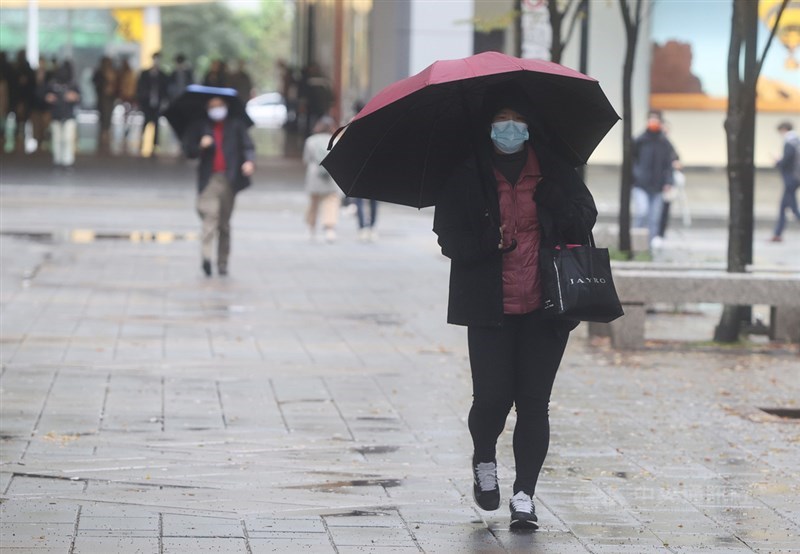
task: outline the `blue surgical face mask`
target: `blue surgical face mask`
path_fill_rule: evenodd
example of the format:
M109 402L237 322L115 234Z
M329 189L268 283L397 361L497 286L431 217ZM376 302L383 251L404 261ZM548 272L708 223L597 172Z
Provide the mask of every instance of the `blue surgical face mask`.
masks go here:
M525 123L510 120L492 123L490 137L497 149L506 154L516 153L522 149L525 141L529 139L528 125Z

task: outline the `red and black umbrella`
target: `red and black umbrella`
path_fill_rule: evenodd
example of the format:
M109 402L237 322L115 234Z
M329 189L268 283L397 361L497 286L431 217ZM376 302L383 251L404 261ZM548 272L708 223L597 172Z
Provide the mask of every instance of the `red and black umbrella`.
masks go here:
M547 61L517 58L494 52L486 52L462 59L437 61L420 73L390 85L378 93L332 141L333 147L322 163L347 196L373 199L421 208L434 204L440 187L458 163L473 151L480 110L486 91L500 85L511 84L524 93L537 122L553 149L575 167L584 164L599 143L619 118L595 79L561 65Z

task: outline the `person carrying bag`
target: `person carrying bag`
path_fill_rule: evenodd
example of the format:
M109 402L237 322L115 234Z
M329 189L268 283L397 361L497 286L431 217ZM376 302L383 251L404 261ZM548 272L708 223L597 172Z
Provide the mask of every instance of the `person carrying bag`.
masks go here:
M590 231L587 245L579 245L560 243L553 248L543 248L540 253L540 265L543 299L543 311L546 316L579 321L610 322L624 314L613 282L608 249L596 247L593 236Z
M571 330L579 324L576 319L545 315L546 278L539 261L562 242L576 243L586 238L598 215L592 196L572 166L549 146L553 137L533 113L531 97L515 87L502 85L486 93L476 134L474 153L454 170L437 199L433 226L443 255L451 259L448 323L466 326L474 397L467 421L473 444L472 463L474 499L483 510L496 510L501 502L496 445L512 406L517 414L513 442L515 478L509 504L512 529L534 529L539 526L534 504L536 485L549 447L549 403L551 392Z

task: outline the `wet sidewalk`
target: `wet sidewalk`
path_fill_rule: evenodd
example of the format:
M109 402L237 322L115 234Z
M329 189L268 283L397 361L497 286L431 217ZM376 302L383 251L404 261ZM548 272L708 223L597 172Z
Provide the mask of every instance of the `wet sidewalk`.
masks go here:
M111 185L104 189L78 179L68 185L2 183L0 230L2 329L0 511L2 552L338 552L777 553L800 552L800 428L795 420L769 414L761 408L798 410L800 363L796 347L763 343L721 349L707 344L716 318L703 313L651 315L652 340L647 351L620 354L601 341L590 342L583 327L575 331L553 392L551 446L535 501L542 529L535 533L510 533L505 501L497 512L480 512L471 499L470 444L466 423L471 391L464 329L445 325L448 268L430 231L431 212L383 206L377 243L358 243L353 218L343 215L337 244L310 243L301 222L305 199L297 186L258 187L238 197L230 277L206 279L200 275L192 187L154 181L140 188ZM724 257L724 229L692 231L668 246L708 261ZM757 259L777 265L797 257L800 232L793 227L782 245L766 244L766 230L758 236ZM503 499L507 501L513 478L511 443L512 415L498 446Z

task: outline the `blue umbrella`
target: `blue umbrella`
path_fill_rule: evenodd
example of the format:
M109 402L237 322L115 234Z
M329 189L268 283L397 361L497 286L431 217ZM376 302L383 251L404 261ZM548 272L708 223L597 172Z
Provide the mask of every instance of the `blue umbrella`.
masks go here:
M235 117L243 119L251 127L253 122L246 112L245 105L239 97L235 89L224 87L214 87L194 84L187 87L183 93L171 102L164 114L178 137L182 139L187 130L195 123L208 121L206 110L208 101L214 97L221 97L228 106L228 117Z

